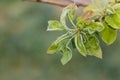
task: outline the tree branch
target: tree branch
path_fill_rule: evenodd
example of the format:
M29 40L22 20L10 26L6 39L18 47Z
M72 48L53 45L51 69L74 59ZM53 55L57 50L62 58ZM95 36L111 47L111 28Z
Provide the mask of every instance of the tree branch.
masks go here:
M58 6L63 7L65 7L71 3L75 3L78 7L80 6L84 7L89 5L90 3L81 2L77 1L79 2L74 2L74 0L68 1L62 1L50 0L23 0L26 1L37 2L49 4Z

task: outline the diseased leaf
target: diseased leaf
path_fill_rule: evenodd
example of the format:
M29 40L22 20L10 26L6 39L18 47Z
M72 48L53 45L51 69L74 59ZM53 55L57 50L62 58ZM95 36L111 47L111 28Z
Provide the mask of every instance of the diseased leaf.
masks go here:
M81 55L86 56L87 54L86 49L84 45L82 35L80 34L76 34L75 39L75 44L77 49L80 53Z
M72 21L75 19L75 15L77 8L77 6L73 6L75 7L73 8L69 11L68 16L71 22Z
M62 54L61 63L64 65L70 61L72 57L72 52L70 48L67 47L62 50Z
M70 60L72 57L72 52L70 48L68 46L72 38L68 39L65 39L60 42L59 47L60 45L59 52L63 53L62 54L61 62L64 66L69 60L70 62Z
M81 29L82 30L85 26L87 23L90 24L87 22L85 22L82 17L83 16L78 17L76 20L76 24L77 28Z
M57 38L58 39L54 42L57 43L58 43L65 39L67 39L71 37L71 34L67 33L65 34L64 34Z
M70 16L69 14L71 20L72 18L73 20L73 15L72 13L71 15L70 11L75 9L75 4L71 4L69 5L62 10L62 13L60 17L60 23L63 25L66 30L70 30L69 29L66 24L66 18L68 15L68 13L70 13Z
M60 31L65 29L61 24L59 21L55 20L50 20L52 21L48 21L48 26L47 31Z
M103 24L100 22L94 22L94 21L90 23L84 30L88 30L89 33L92 34L95 32L101 32L104 28Z
M62 41L69 38L69 37L72 36L67 33L57 38L57 40L53 42L51 46L48 48L47 53L49 54L53 54L58 51L59 51L60 47L64 45L59 45L61 44L61 40Z
M59 45L60 44L56 44L54 43L48 48L47 53L49 54L53 54L58 51Z
M113 28L116 29L120 29L120 15L116 14L111 14L113 15L110 15L106 17L105 16L105 20L108 24L109 25Z
M72 57L72 52L68 45L71 41L73 44L73 48L74 47L78 50L81 55L85 56L89 55L91 56L95 56L99 58L102 58L102 53L101 48L99 44L99 41L95 35L97 34L95 33L100 33L100 36L105 43L109 45L113 43L116 39L117 33L117 29L120 29L120 4L116 2L115 4L115 0L92 0L94 5L95 6L89 6L84 9L85 13L85 14L81 16L76 19L76 24L74 24L75 16L75 12L77 8L76 4L73 3L64 8L60 17L60 21L54 20L48 21L48 31L57 31L66 30L67 32L67 33L57 38L57 40L53 42L51 46L48 49L47 53L52 54L58 52L62 54L61 63L64 65L70 61ZM70 22L74 28L70 29L67 25L66 19L69 19ZM73 43L72 41L73 39L74 41ZM101 22L102 21L104 22Z
M117 31L111 28L104 22L103 25L104 23L104 29L105 30L101 31L100 35L102 39L105 43L109 45L113 43L116 39L117 33Z
M73 21L74 20L75 10L74 10L70 11L70 13L68 15L70 20Z
M86 51L87 49L87 54L93 56L95 56L99 58L102 58L102 53L101 49L99 45L99 40L93 35L87 34L85 35L86 39L86 42L84 43L85 45Z
M62 41L61 41L60 45L60 49L59 50L62 54L61 63L64 65L71 60L72 56L72 52L70 48L68 46L72 38L68 39L66 39Z
M52 52L56 53L54 52L61 52L62 54L61 62L64 66L69 60L70 62L70 60L72 57L72 51L71 50L68 46L72 38L70 39L64 39L58 43L55 44L55 41L49 49L49 53L52 54L54 53Z

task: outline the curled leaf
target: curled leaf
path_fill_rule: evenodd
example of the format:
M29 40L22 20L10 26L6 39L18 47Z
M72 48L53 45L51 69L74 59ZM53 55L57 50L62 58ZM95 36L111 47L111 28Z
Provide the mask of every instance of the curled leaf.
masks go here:
M100 22L94 22L94 21L90 23L84 30L86 30L91 34L93 34L95 32L101 32L104 28L103 24Z
M55 20L50 20L52 21L48 21L48 26L47 31L60 31L65 29L61 24L59 21Z
M58 51L59 51L59 50L61 47L61 42L64 40L69 38L71 36L68 34L69 33L65 34L57 38L57 40L53 42L51 46L48 48L47 53L49 54L53 54ZM62 44L62 46L63 46L63 45Z
M74 12L76 8L75 4L71 4L69 5L62 10L62 13L60 17L60 22L64 27L66 30L70 30L69 29L66 24L66 19L69 13L69 16L72 21L74 18Z
M86 51L87 49L87 54L93 56L95 56L99 58L102 58L102 52L99 44L99 40L93 35L87 34L85 35L86 39L86 42L84 43L85 45Z
M87 24L89 24L89 22L83 20L82 16L81 16L77 18L76 21L76 25L79 29L83 29L86 25Z
M70 48L67 47L62 50L62 54L61 63L64 65L70 61L72 57L72 52Z
M56 44L54 43L48 48L47 53L49 54L53 54L58 51L59 44Z
M116 13L117 14L108 15L110 16L105 17L105 20L108 24L109 25L113 28L116 29L120 29L120 15Z
M77 49L80 53L81 55L86 56L87 54L86 49L84 45L82 35L80 34L76 34L75 39L75 44Z
M75 19L75 15L77 8L77 6L73 6L75 7L73 8L69 11L68 16L71 22L72 21Z

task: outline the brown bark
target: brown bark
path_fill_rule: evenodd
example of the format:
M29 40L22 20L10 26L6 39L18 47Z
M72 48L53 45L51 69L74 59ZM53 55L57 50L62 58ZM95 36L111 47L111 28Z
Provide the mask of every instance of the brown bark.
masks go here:
M63 7L65 7L71 3L75 3L79 8L79 6L84 7L89 5L89 3L81 2L77 1L79 2L73 2L73 0L69 1L62 1L50 0L23 0L26 1L37 2L49 4L58 6Z

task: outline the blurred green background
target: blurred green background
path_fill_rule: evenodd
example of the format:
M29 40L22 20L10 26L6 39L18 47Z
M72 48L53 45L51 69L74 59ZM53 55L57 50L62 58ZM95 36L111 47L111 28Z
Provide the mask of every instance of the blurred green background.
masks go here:
M108 46L101 42L101 46L103 51L103 59L101 60L97 58L89 56L85 58L78 53L74 48L73 53L73 57L71 61L63 67L60 62L61 55L50 55L46 54L46 51L49 46L57 37L57 36L61 34L60 32L48 32L46 31L47 25L47 21L53 19L59 19L59 16L62 8L51 5L36 3L29 2L25 2L21 0L0 0L0 80L120 80L120 32L118 32L118 36L117 39L114 44Z

